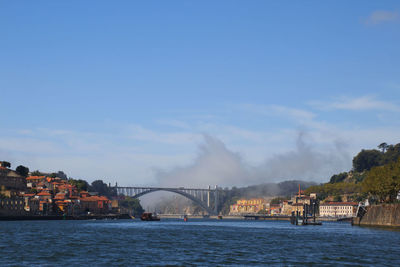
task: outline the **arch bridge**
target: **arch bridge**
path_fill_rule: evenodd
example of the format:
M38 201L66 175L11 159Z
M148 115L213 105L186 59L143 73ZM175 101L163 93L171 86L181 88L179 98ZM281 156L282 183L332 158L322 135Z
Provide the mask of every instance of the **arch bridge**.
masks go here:
M125 187L116 185L115 188L117 191L118 195L123 195L135 198L138 198L144 195L154 192L159 191L163 191L172 192L183 196L191 200L207 211L209 215L218 215L218 192L219 188L216 186L212 189L209 185L209 189L179 187L175 188L163 187Z

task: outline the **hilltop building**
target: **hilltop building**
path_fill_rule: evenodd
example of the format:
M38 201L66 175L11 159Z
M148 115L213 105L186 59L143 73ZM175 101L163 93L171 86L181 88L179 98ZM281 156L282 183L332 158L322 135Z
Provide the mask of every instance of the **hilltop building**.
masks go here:
M18 191L22 191L26 190L26 184L25 177L24 177L20 175L16 172L8 168L10 165L3 161L0 161L0 182L1 194L5 195L9 197L15 192Z

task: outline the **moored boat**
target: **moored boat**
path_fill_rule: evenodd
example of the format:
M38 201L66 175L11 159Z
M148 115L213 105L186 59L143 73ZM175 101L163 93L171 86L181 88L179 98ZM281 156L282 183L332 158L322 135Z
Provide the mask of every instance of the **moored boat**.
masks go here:
M146 212L142 214L140 218L141 218L142 221L160 221L160 219L157 215L153 215L153 214L149 212Z

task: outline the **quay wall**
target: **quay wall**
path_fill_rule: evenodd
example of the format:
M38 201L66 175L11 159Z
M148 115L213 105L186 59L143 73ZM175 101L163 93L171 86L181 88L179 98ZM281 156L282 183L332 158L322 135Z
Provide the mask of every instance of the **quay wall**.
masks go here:
M367 210L364 216L360 218L358 217L353 219L353 225L370 226L381 226L400 227L400 202L395 204L385 204L375 205L367 207Z

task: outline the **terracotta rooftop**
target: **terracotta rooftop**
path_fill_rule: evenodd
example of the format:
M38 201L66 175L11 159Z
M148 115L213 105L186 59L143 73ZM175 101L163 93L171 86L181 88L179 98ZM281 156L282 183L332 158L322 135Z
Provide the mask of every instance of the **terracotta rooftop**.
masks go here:
M44 176L30 176L25 179L30 180L44 179L46 177Z
M41 196L51 196L51 194L50 193L45 191L42 191L36 195Z
M109 199L107 197L103 196L92 196L88 197L80 198L81 201L109 201Z
M347 205L355 206L359 204L355 202L326 202L324 203L319 204L322 205L332 205L341 206L339 205L346 206L344 205L349 206Z

